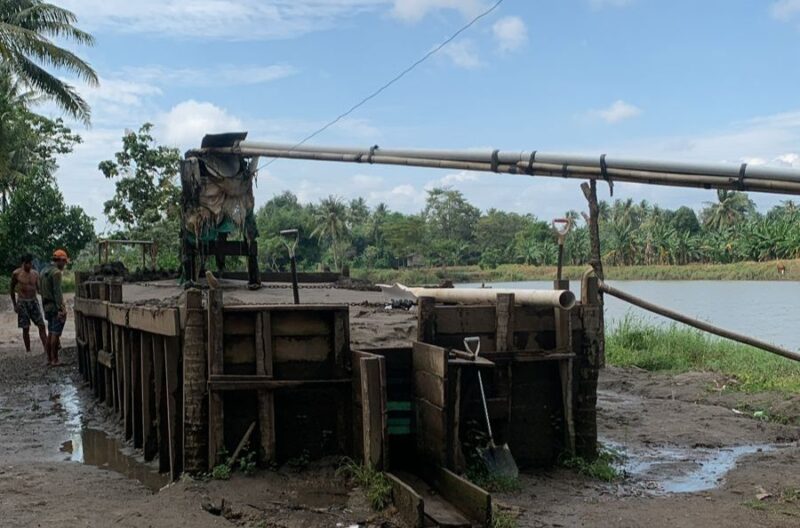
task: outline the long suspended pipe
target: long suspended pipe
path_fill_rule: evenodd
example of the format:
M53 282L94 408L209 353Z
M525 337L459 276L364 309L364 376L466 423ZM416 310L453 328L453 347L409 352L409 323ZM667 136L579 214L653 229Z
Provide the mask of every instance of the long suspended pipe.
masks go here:
M240 141L230 146L206 149L210 151L248 156L394 165L584 179L604 179L614 181L712 189L723 189L786 194L800 194L800 170L758 166L640 160L605 156L595 157L546 153L535 151L509 152L499 151L390 149L372 148L318 147L305 145L298 147L287 144Z
M607 294L646 310L715 335L770 352L795 361L800 361L800 353L776 346L769 343L720 328L695 318L689 317L669 309L654 304L610 286L604 282L599 281L599 289Z

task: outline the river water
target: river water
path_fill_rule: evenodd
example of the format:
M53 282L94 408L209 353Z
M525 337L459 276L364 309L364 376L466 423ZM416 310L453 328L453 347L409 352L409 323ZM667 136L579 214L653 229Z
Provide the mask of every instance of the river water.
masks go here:
M767 341L794 350L800 350L800 282L788 281L606 281L612 286L657 304L706 321L724 328ZM635 307L610 296L605 296L606 318L608 324L612 326L629 314L655 324L671 324L672 321ZM552 281L526 281L522 282L490 283L485 284L495 288L552 289ZM571 281L571 288L580 299L580 281ZM479 287L481 284L460 284L456 287Z

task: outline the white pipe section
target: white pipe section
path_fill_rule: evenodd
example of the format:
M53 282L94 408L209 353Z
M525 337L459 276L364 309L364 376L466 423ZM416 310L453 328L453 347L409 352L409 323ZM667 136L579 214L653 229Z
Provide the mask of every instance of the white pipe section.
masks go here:
M383 294L392 299L402 299L415 300L421 297L431 297L442 303L467 304L496 304L497 294L515 294L515 304L523 306L534 306L559 308L569 310L575 306L576 300L575 296L570 290L540 290L518 289L468 288L420 288L408 287L401 284L379 285Z

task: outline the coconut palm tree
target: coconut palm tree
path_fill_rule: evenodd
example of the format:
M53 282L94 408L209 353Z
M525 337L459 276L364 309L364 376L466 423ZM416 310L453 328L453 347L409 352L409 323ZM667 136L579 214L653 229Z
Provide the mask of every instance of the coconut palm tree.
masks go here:
M324 238L329 238L334 260L334 268L339 269L340 255L340 243L346 237L347 231L347 208L343 201L339 198L331 195L321 201L314 214L317 226L310 236L317 236L321 243Z
M63 81L44 68L50 67L72 73L91 85L98 85L97 73L85 61L66 49L55 44L52 39L58 39L93 46L94 40L91 35L75 27L78 18L71 12L40 0L0 0L0 64L32 89L53 100L68 114L88 124L90 117L90 107L71 85Z
M707 202L708 207L702 211L703 222L707 227L718 230L722 228L733 226L755 211L754 204L745 193L720 189L717 190L718 202L714 203Z

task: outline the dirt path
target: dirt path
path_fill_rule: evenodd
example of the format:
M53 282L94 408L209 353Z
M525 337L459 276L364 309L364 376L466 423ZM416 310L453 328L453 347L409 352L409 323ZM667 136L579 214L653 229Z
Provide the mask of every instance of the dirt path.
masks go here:
M604 443L626 455L621 463L630 475L619 483L607 484L563 468L523 475L521 490L495 495L496 501L518 516L518 526L646 526L650 527L739 526L800 527L800 428L752 417L763 408L774 420L787 421L800 417L800 397L790 398L767 394L745 395L721 389L730 381L702 373L670 376L610 368L602 373L598 430ZM183 480L155 493L139 481L91 463L116 466L145 480L150 468L119 454L114 436L119 429L107 419L105 406L95 404L76 374L74 355L66 351L64 368L45 370L43 355L24 353L12 311L0 304L0 526L197 526L308 527L395 526L391 511L380 516L370 511L361 494L335 475L335 461L328 460L303 468L288 467L247 477L236 475L228 482ZM321 289L303 292L309 300L350 303L353 346L403 346L415 332L413 313L384 310L376 294ZM291 292L277 289L271 293L277 303ZM70 317L64 344L74 339Z

